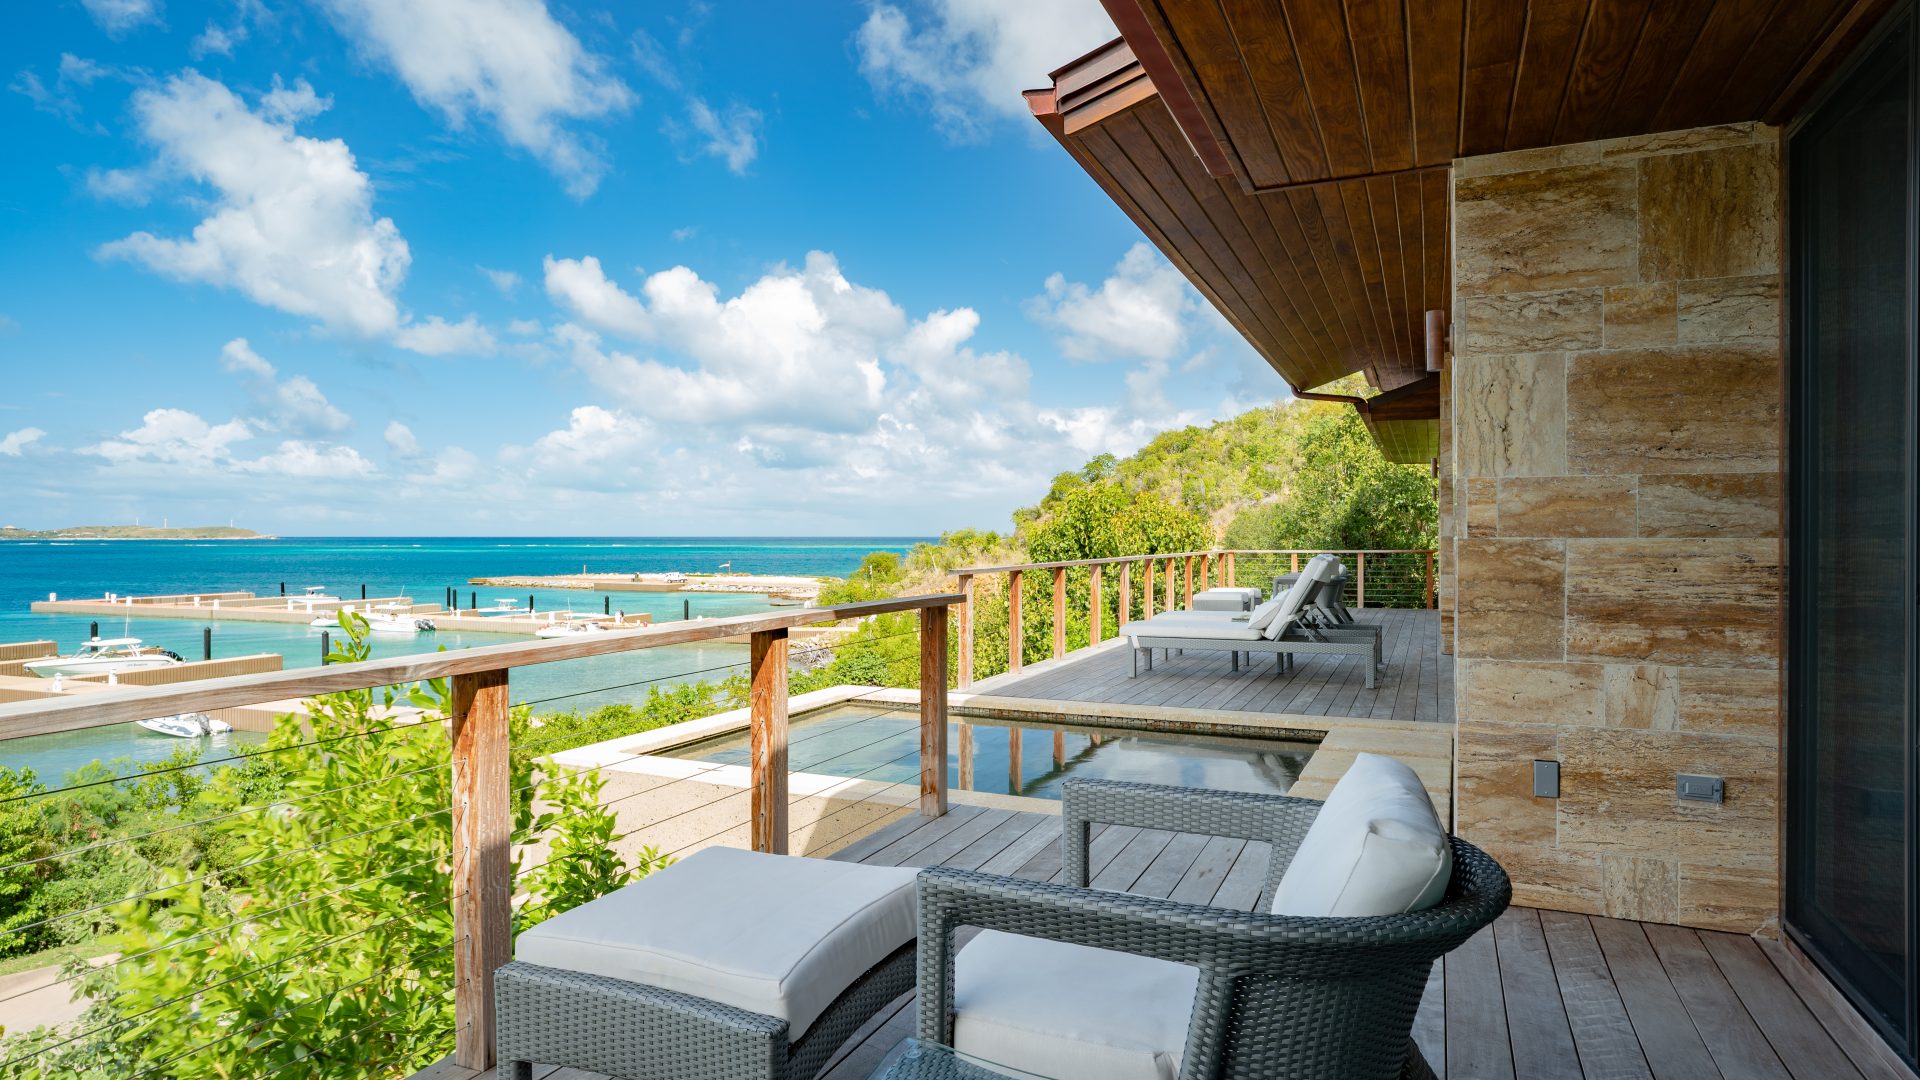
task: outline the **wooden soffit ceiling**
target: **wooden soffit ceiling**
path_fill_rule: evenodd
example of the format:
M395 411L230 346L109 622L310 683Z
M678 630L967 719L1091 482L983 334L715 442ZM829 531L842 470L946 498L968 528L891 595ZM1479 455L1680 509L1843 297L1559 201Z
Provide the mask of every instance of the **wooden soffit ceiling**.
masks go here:
M1052 88L1027 93L1036 117L1294 388L1312 388L1358 370L1389 391L1425 376L1423 312L1450 307L1447 169L1453 158L1724 123L1789 118L1893 4L1893 0L1102 0L1124 37L1054 72Z

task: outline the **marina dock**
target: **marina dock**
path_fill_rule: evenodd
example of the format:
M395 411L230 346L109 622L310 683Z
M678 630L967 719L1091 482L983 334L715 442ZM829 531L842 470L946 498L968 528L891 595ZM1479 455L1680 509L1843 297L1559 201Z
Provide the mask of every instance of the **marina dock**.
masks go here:
M406 596L316 600L303 596L260 596L246 592L210 592L156 596L111 596L95 598L34 601L29 607L35 613L83 616L165 618L213 622L225 621L304 624L344 609L362 613L372 611L409 615L432 621L438 629L532 637L540 628L565 621L591 621L611 628L630 629L652 624L651 614L603 615L562 611L521 611L510 614L488 614L485 610L453 611L440 604L421 604Z

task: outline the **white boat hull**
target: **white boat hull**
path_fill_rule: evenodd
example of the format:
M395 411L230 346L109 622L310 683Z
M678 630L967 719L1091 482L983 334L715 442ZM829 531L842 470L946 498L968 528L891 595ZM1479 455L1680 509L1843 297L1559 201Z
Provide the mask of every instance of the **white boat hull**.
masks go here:
M138 656L88 657L55 657L27 662L22 667L32 674L44 678L139 671L172 666L180 662L159 654Z
M179 738L192 738L229 733L233 730L230 725L200 713L185 713L172 716L136 721L137 725L150 731Z

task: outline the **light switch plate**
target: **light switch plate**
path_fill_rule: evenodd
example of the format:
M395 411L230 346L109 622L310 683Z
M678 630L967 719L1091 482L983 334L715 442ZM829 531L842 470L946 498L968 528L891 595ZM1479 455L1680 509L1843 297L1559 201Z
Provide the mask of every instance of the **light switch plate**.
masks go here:
M1678 774L1676 782L1676 794L1681 800L1720 803L1724 802L1724 782L1722 777L1691 774Z
M1533 796L1543 798L1558 798L1560 791L1560 762L1553 760L1535 759L1533 763Z

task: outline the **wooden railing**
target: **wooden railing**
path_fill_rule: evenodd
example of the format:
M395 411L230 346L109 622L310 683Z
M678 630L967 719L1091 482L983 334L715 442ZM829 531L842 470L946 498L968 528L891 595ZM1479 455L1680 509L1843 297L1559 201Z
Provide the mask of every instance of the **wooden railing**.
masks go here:
M755 850L783 853L787 850L788 634L792 628L905 611L918 611L921 643L919 812L936 817L947 810L947 628L950 609L966 599L958 592L677 623L586 637L499 645L155 687L132 687L44 701L0 704L0 743L25 736L77 731L177 714L445 679L450 679L449 728L453 796L450 808L454 959L455 1065L480 1071L493 1066L493 971L510 959L514 884L510 869L513 836L509 672L519 667L748 635L750 643L751 843Z
M1322 551L1309 549L1210 549L1067 561L967 567L955 571L959 593L967 599L960 608L955 666L958 686L964 688L991 674L1019 672L1038 655L1058 660L1073 647L1098 644L1125 623L1162 611L1190 607L1195 593L1216 586L1256 586L1268 592L1276 575L1299 571L1304 562ZM1349 565L1348 603L1360 606L1432 607L1434 603L1434 552L1431 548L1328 551ZM1044 639L1031 640L1030 601L1045 602L1046 594L1032 586L1032 577L1044 574L1050 579L1051 605ZM989 656L980 656L977 644L982 635L994 638ZM1110 570L1118 578L1116 591L1108 591L1105 580Z

